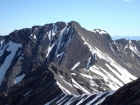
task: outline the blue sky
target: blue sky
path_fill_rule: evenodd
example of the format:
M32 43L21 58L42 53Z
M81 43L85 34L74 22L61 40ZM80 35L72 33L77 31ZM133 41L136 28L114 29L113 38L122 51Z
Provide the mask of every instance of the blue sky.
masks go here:
M0 3L0 34L4 35L8 34L16 29L29 28L33 26L34 25L43 25L47 23L53 23L58 21L62 21L67 22L74 20L80 23L82 27L86 28L88 30L92 30L98 28L105 30L112 36L116 35L129 36L140 36L140 0L1 0Z

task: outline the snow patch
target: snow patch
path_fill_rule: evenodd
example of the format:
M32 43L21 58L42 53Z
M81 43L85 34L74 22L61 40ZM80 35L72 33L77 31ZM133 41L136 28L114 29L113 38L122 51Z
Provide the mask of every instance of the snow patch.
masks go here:
M33 38L36 39L37 42L37 39L35 35L33 35Z
M140 52L138 51L136 46L134 46L134 47L130 44L129 48L136 54L140 57Z
M77 75L75 73L71 73L71 75Z
M67 29L67 33L66 34L69 32L70 28L69 26Z
M64 80L65 79L62 79L63 81L64 82L71 87L72 87L72 85Z
M5 38L2 42L1 40L0 49L0 56L2 56L5 49L8 45L5 45L4 47Z
M115 62L111 62L110 65L117 69L118 71L121 75L121 77L119 76L121 80L122 80L126 83L128 83L132 81L132 80L136 80L137 78L131 74L125 69Z
M69 38L66 44L67 45L69 43L72 36L73 30L72 30L69 36Z
M53 28L53 32L57 33L57 27L54 23Z
M47 33L49 40L50 44L53 38L57 32L57 27L54 23L53 25L53 29L48 32ZM46 35L45 36L46 38Z
M83 77L85 77L89 79L93 79L93 76L80 73Z
M19 83L25 76L25 74L23 74L17 77L16 76L15 83L15 84Z
M72 78L72 82L74 83L74 86L79 88L86 93L91 94L79 84Z
M108 34L106 31L98 29L94 29L93 33L94 31L94 33L98 33L102 35L103 34Z
M70 98L64 105L70 105L71 101L76 97L74 96Z
M68 94L71 94L71 92L65 88L57 81L56 83L62 90Z
M49 105L55 100L60 96L58 96L52 100L51 101L46 103L45 105Z
M9 41L9 43L5 46L7 46L6 51L11 52L6 58L3 64L0 68L0 85L4 77L6 72L10 66L13 59L15 55L17 50L18 50L19 46L21 49L22 45L23 44L18 44L11 41ZM3 50L4 50L4 49L3 48Z
M101 34L106 34L108 33L103 30L102 30L98 33Z
M22 96L25 96L31 92L32 90L33 89L30 90L26 93Z
M110 92L100 99L95 105L98 105L106 99L106 97L111 95L116 91L112 91ZM105 94L105 93L104 92L104 94Z
M52 50L55 44L55 42L52 46L49 45L47 54L46 55L47 58L48 56Z
M88 60L86 67L87 70L90 66L91 60L91 56Z
M32 38L32 37L37 41L36 35L32 34L27 38Z
M80 62L78 62L70 69L72 70L76 69L80 64Z
M60 103L61 101L67 97L67 94L66 94L59 100L58 100L56 104ZM62 96L64 94L63 92Z
M55 54L56 56L58 53L58 51L60 47L64 33L65 33L67 26L61 31L58 41L57 48Z
M113 77L115 76L113 76L105 70L103 68L99 68L95 65L93 66L92 66L88 69L91 71L99 76L99 77L96 77L98 78L101 77L99 78L105 79L103 80L107 83L108 81L109 84L106 84L113 90L115 90L122 86L122 85L123 84L119 81L115 78ZM116 85L119 83L117 82L121 83L121 85L120 86ZM94 78L95 78L95 77L94 76Z

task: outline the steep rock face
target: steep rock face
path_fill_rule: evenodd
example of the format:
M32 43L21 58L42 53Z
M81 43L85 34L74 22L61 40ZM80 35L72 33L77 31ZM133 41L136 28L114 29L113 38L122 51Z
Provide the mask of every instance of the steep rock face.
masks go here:
M1 65L1 69L2 75L0 81L1 79L2 85L1 87L4 92L8 86L9 87L16 83L16 77L17 79L20 75L24 75L29 73L37 68L42 66L45 65L50 62L54 62L58 65L60 65L66 69L71 70L72 66L78 61L82 61L83 63L81 67L79 68L84 68L87 61L87 59L83 59L88 57L92 54L88 51L87 52L87 47L83 44L84 42L78 34L78 31L74 28L74 24L78 24L76 22L72 22L67 25L63 22L57 22L59 23L43 25L43 27L39 26L34 26L30 29L15 30L14 32L10 33L10 35L5 37L6 38L1 38ZM85 53L82 59L81 57L80 57L82 53ZM80 52L80 50L79 50L81 46L83 46ZM77 56L78 54L79 56L78 58ZM78 40L78 45L77 43ZM63 58L65 55L64 59ZM4 77L5 74L5 79Z
M6 92L11 95L8 96L11 98L14 92L19 91L22 86L18 84L25 84L25 90L28 90L20 93L12 99L14 101L7 101L12 104L15 102L20 105L21 101L22 101L24 105L24 99L23 94L27 94L25 93L33 88L27 85L36 84L32 81L26 85L26 77L30 80L30 76L38 75L36 79L42 82L45 80L47 81L41 86L44 88L40 89L40 84L34 86L39 90L32 90L35 91L41 95L43 89L50 90L44 87L49 86L53 85L55 87L52 89L58 88L59 93L52 93L53 97L47 95L48 93L45 94L48 98L43 101L38 103L38 105L42 105L53 100L50 99L58 98L52 103L57 103L61 97L68 97L66 103L69 99L69 102L74 103L74 101L70 101L71 97L75 98L71 100L76 100L78 99L77 103L81 100L73 96L75 95L80 95L85 93L92 94L100 92L104 92L102 98L98 97L93 101L92 95L83 96L79 96L83 101L83 97L91 97L84 103L88 103L90 101L97 103L100 99L104 100L108 93L105 92L115 90L127 83L139 77L140 73L139 69L140 65L140 41L132 41L123 39L119 40L112 40L109 34L105 30L96 29L92 32L87 30L83 28L76 22L72 21L67 24L63 22L59 22L52 24L47 24L43 26L34 26L31 28L27 28L19 30L16 30L7 36L1 36L0 39L1 44L0 45L0 92ZM44 75L45 70L52 73L52 77L49 82L47 79L51 77L44 77L45 79L39 76ZM38 95L35 92L35 96L33 94L32 98ZM46 66L50 66L49 70ZM42 67L45 67L42 72ZM17 90L14 91L15 86ZM52 85L51 81L54 81ZM13 89L10 92L9 89ZM33 103L36 101L32 101L32 105ZM39 74L34 74L36 72ZM17 98L22 96L22 98Z

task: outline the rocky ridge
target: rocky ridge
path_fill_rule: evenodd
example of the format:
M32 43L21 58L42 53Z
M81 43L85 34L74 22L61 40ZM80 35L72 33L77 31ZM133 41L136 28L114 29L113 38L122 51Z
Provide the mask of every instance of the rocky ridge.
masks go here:
M105 31L98 29L96 29L92 32L85 29L80 26L79 23L72 21L67 24L64 22L59 22L51 24L47 24L43 26L34 26L31 28L27 28L19 30L16 30L7 36L0 36L0 84L0 92L8 92L8 97L7 102L11 105L28 105L26 104L32 105L36 103L36 105L43 105L53 101L53 104L59 104L60 99L64 101L63 104L71 104L75 104L79 102L87 104L89 102L96 104L102 102L105 98L105 96L111 95L112 90L116 90L125 84L134 80L139 76L140 72L138 68L140 67L140 42L123 39L119 40L112 40L109 34ZM98 98L94 95L85 95L88 94L97 94ZM98 95L99 92L105 92L102 94ZM18 95L14 93L19 92Z

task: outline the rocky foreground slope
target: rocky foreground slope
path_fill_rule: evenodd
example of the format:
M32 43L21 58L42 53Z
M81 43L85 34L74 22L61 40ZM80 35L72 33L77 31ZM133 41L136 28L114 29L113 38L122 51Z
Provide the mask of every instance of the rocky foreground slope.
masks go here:
M63 104L67 105L72 104L70 105L81 104L86 105L93 104L95 105L101 103L108 96L112 94L119 88L135 79L140 76L140 41L120 39L121 40L112 40L109 34L105 30L96 29L92 32L87 30L83 28L76 22L72 21L67 24L63 22L59 22L52 24L47 24L43 26L34 26L31 28L27 28L15 31L6 36L0 36L0 92L6 92L8 95L6 99L6 103L12 105L56 105L63 105Z

